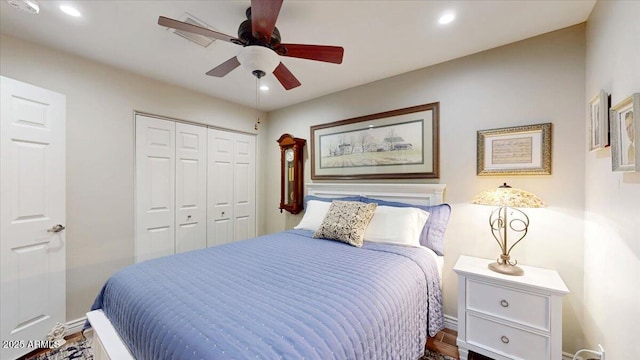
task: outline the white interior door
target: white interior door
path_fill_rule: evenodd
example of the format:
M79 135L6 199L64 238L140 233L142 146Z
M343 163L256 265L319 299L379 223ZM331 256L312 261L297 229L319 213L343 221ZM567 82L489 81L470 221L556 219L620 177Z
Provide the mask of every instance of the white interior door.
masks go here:
M0 209L1 275L1 337L3 344L0 358L12 359L35 349L26 348L26 341L43 339L57 322L66 322L65 255L65 232L62 227L65 223L65 139L66 99L63 95L1 76L1 114L0 137L1 146L0 169L0 191L2 198ZM5 346L5 341L10 343L17 346Z
M255 237L255 207L255 136L243 134L234 134L234 197L233 201L234 207L233 211L234 219L234 240L242 240Z
M175 253L175 205L175 136L176 126L175 122L137 115L136 120L136 262Z
M234 181L233 158L234 134L229 132L213 129L208 129L208 161L207 192L208 200L207 215L208 219L207 223L207 247L224 244L233 241L233 195Z
M207 146L207 131L205 127L180 123L176 123L176 188L175 192L176 210L175 216L176 232L176 249L177 253L206 247L206 209Z

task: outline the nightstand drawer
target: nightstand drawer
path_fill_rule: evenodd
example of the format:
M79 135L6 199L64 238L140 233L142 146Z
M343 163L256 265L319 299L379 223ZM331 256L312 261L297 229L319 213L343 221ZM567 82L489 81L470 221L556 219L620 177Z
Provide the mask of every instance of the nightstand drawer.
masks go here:
M493 352L499 353L514 359L539 360L546 360L550 358L549 342L549 338L538 334L532 333L483 318L468 314L466 318L466 328L467 343L478 346Z
M487 314L544 330L549 332L549 302L550 300L548 296L535 294L492 284L467 279L467 309Z

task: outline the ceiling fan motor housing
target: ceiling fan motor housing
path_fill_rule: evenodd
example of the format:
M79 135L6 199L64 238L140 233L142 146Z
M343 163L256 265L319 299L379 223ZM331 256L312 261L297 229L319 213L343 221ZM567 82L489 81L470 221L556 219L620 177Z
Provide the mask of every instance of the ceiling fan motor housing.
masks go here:
M252 25L251 20L244 20L240 25L238 29L238 38L246 45L257 45L266 46L271 48L275 48L279 46L281 42L281 36L277 27L274 27L271 37L268 42L263 38L256 38L252 32Z

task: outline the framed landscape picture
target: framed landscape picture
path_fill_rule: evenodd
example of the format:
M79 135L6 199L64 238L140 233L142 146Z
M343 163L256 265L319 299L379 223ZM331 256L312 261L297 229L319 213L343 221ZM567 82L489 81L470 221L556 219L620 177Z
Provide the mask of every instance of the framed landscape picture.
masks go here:
M438 178L438 151L439 103L427 104L313 126L311 128L311 178L315 180L346 179L385 179L408 178Z
M640 133L640 122L638 118L640 111L640 93L635 93L611 108L611 145L612 171L636 171L640 170L640 148L636 142Z
M551 175L551 145L552 123L539 124L477 131L477 175Z

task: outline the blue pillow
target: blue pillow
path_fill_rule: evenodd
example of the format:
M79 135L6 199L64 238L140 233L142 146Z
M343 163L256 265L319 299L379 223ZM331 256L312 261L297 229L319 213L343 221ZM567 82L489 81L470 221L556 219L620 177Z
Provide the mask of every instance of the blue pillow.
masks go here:
M304 205L305 209L309 200L315 200L327 202L332 202L333 200L346 201L358 201L363 202L363 197L359 196L337 197L329 198L331 197L320 197L311 195L307 195L304 199Z
M376 203L380 206L403 207L413 207L421 209L428 212L430 214L421 233L420 240L420 244L431 249L439 255L444 256L444 236L451 212L451 207L447 204L443 204L432 206L416 205L398 202L394 202L371 198L361 197L360 201L367 203Z

